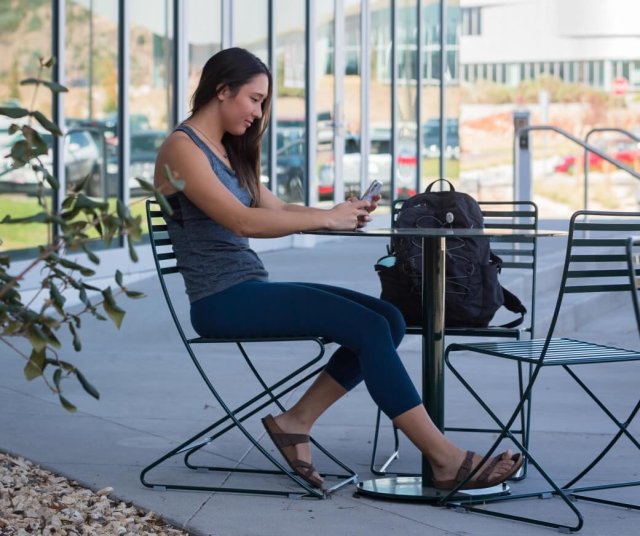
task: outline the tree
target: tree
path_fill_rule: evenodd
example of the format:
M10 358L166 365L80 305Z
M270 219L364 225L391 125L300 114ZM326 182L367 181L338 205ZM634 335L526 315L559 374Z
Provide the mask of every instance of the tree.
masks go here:
M96 274L91 266L100 263L99 256L90 249L91 234L97 234L106 246L121 235L127 241L129 256L134 263L138 259L133 243L141 237L141 216L133 216L128 208L120 199L112 209L107 201L88 197L84 191L88 178L68 191L59 209L49 203L49 192L59 190L59 181L42 162L41 157L49 152L49 148L34 125L34 121L54 136L62 136L59 127L39 111L16 107L0 107L0 114L19 121L10 125L9 134L19 133L9 155L13 169L29 167L39 180L36 194L38 213L17 219L8 214L0 223L12 225L30 223L56 226L57 232L50 235L46 243L38 246L36 257L19 273L11 274L11 256L0 252L0 341L25 361L24 372L27 381L40 377L58 398L65 409L75 412L76 406L63 396L61 382L73 376L92 397L99 398L99 393L77 367L62 357L64 353L58 333L65 328L70 332L73 349L78 353L82 348L80 330L83 316L89 314L100 320L110 320L119 328L126 313L116 302L117 297L123 295L133 299L142 298L143 294L127 288L119 269L115 273L115 287L101 288L82 279ZM44 298L42 305L34 306L34 300L25 303L20 292L20 283L26 274L37 269L41 275L39 292ZM41 60L38 76L20 81L21 86L34 86L33 103L40 87L44 87L54 93L68 91L64 86L42 78L43 71L53 65L53 59ZM141 187L155 197L168 215L172 212L162 193L145 181L138 179ZM66 296L74 291L84 306L80 312L65 310ZM165 171L169 182L177 189L182 189L182 182L173 177L168 167ZM77 253L85 255L88 263L79 261ZM88 297L93 291L97 297Z

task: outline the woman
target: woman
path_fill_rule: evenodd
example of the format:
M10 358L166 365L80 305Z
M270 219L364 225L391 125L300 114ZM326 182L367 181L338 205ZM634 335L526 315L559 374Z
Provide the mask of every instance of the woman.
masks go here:
M222 50L207 61L192 100L192 114L168 137L157 154L155 184L165 192L176 211L167 223L191 305L192 327L203 337L322 336L341 345L309 389L291 409L276 417L268 416L262 420L269 435L293 470L314 486L322 488L323 480L311 463L308 435L317 417L363 379L374 401L427 457L432 468L436 488L451 489L481 461L481 456L457 448L433 425L396 351L406 330L402 316L395 307L374 297L322 284L270 282L259 258L248 246L248 237L275 237L316 229L348 230L364 226L370 219L369 212L376 208L377 197L370 201L351 199L326 210L284 203L260 183L260 141L267 125L272 93L272 80L269 70L256 56L241 48ZM508 451L489 460L465 487L483 487L497 484L512 476L522 464L522 456ZM184 183L184 189L178 193L167 180L164 171L167 165Z

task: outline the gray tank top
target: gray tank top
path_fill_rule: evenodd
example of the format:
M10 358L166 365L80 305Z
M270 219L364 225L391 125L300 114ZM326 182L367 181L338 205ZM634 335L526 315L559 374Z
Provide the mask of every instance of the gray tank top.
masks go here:
M268 274L258 256L249 246L248 238L238 236L209 217L197 208L181 191L166 197L174 210L174 215L165 218L177 261L177 265L184 279L187 293L191 303L247 280L268 280ZM227 167L203 141L187 125L181 125L175 129L186 133L206 155L214 172L223 184L246 206L251 206L251 197L249 192L240 185L234 171Z

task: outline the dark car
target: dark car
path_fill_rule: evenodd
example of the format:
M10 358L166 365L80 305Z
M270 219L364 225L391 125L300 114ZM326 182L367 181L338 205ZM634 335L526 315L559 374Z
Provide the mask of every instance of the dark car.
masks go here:
M440 155L440 119L434 118L427 121L423 126L423 155L429 158L438 158ZM460 155L459 128L459 122L457 118L447 118L446 123L445 158L450 159L458 159Z
M288 202L304 202L304 190L306 181L305 174L305 147L304 128L295 125L287 127L279 127L276 137L276 158L277 196ZM267 137L263 139L262 156L262 182L268 182L267 158L268 154Z
M140 178L153 184L156 155L167 134L165 130L140 130L131 133L130 140L130 166L126 181L132 197L143 195L144 193L136 179ZM108 195L113 196L118 195L118 148L117 139L107 140L107 169Z
M131 133L130 162L130 167L128 181L131 196L144 194L135 178L141 178L153 184L156 155L159 149L167 136L167 132L160 130L145 130Z

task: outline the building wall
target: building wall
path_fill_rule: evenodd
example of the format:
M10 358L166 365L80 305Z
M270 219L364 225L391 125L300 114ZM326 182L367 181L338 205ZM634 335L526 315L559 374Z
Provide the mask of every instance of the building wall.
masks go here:
M634 0L526 0L461 0L461 11L480 9L481 29L479 35L462 35L460 42L460 60L463 72L466 65L490 65L556 62L607 62L597 68L606 71L606 75L591 82L606 88L613 77L622 75L622 64L633 85L640 85L640 34L637 23L640 18L640 2ZM569 69L565 69L562 78L569 78ZM537 70L544 71L542 66Z

